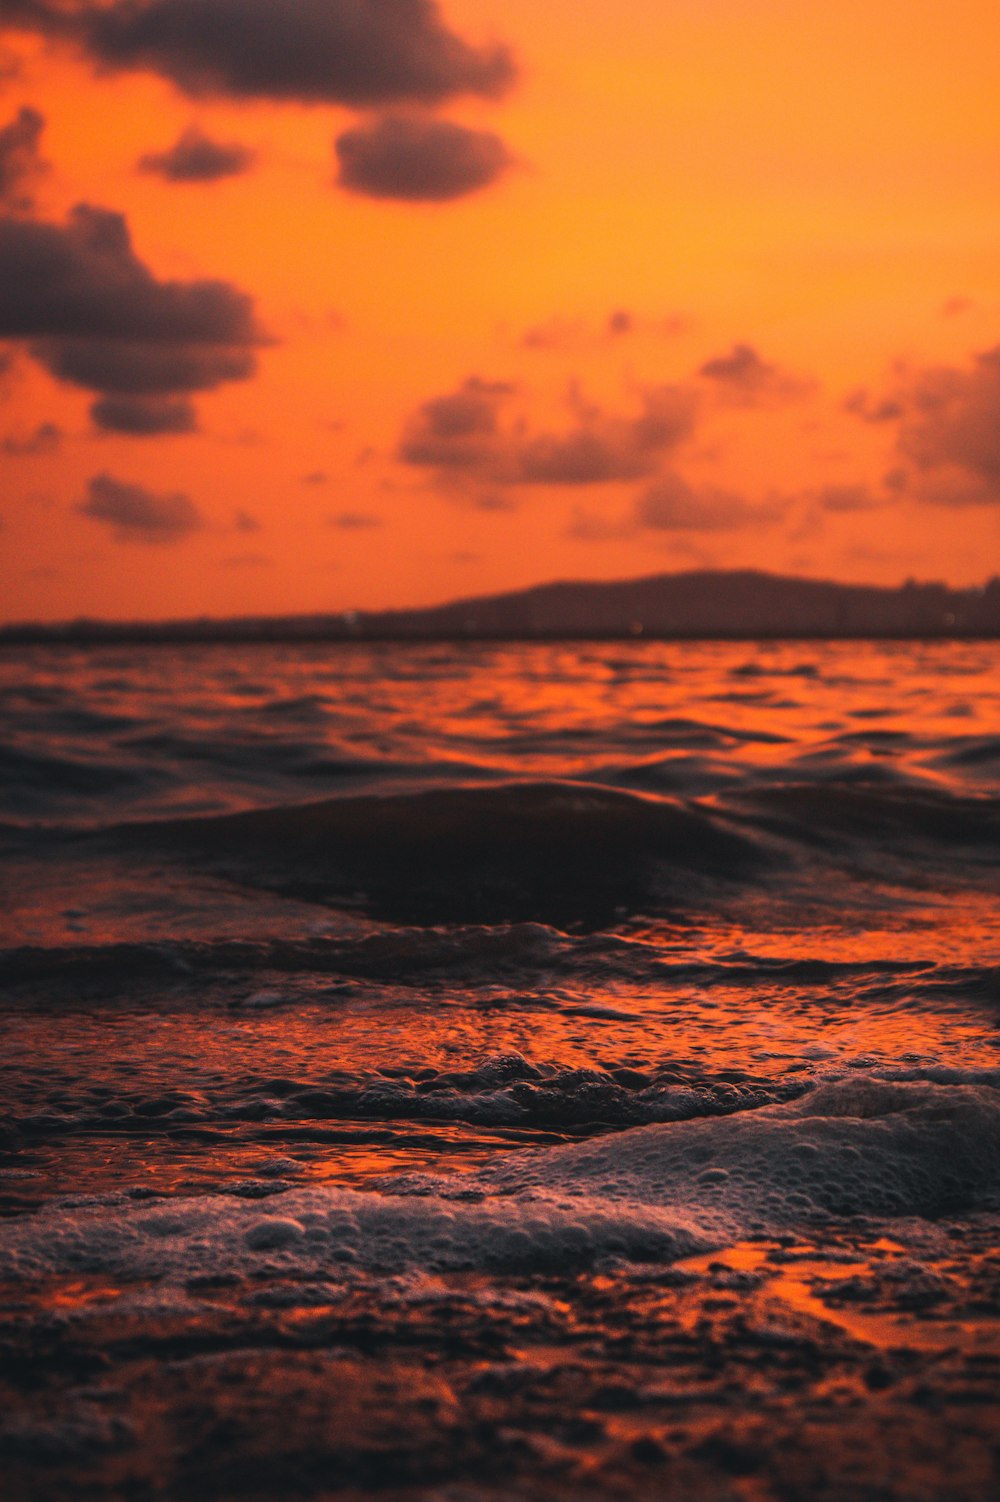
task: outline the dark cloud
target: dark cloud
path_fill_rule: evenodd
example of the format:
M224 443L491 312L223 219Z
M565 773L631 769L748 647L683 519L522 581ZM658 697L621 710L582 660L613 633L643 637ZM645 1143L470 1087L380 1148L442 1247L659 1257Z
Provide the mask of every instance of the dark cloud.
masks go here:
M252 513L243 508L237 508L234 518L234 527L237 532L244 534L256 534L262 529L259 519Z
M328 524L333 527L345 530L361 530L381 527L382 519L372 513L353 511L344 511L328 515L326 519Z
M921 483L918 488L922 498L947 504L1000 503L1000 346L975 356L970 369L932 368L918 372L901 398L903 413L896 442L901 457L915 467Z
M164 398L121 395L103 397L92 404L90 411L95 425L104 430L138 437L171 434L187 434L197 430L197 417L192 403L184 398Z
M472 130L452 122L419 117L391 116L345 131L336 140L335 149L339 165L338 181L341 186L368 197L416 202L447 202L478 191L498 180L513 160L501 138L491 132Z
M205 183L244 173L254 164L255 151L239 142L217 142L203 134L197 126L192 126L183 132L174 145L164 152L150 152L140 157L137 165L141 171L159 175L172 183Z
M699 368L698 374L716 385L717 389L731 399L746 405L773 400L788 400L803 396L813 387L813 383L783 370L776 365L765 361L754 347L745 343L735 343L727 355L710 359Z
M38 425L33 432L24 437L12 434L5 437L0 447L6 455L15 457L44 455L53 453L59 448L62 438L62 431L56 424L47 421Z
M416 466L461 470L487 469L497 456L502 444L499 428L499 411L504 400L513 394L515 388L507 383L485 381L478 377L469 377L459 390L433 398L423 403L406 427L399 449L399 457L405 463Z
M320 470L315 470L304 474L301 478L301 483L306 485L315 486L326 484L330 478L327 472Z
M730 531L777 522L783 518L786 507L779 501L750 504L742 497L714 487L694 488L677 473L667 472L637 500L634 510L634 520L637 527L659 531L702 532Z
M560 485L577 486L632 480L655 473L663 456L692 434L696 410L696 396L684 387L664 386L644 391L639 416L623 419L573 399L575 424L565 431L532 433L522 422L500 424L501 409L513 392L511 386L471 378L457 391L427 401L408 423L398 453L404 463L436 469L442 478L459 476L494 485Z
M252 349L204 344L168 344L144 340L66 338L35 341L31 351L60 379L89 389L126 394L131 391L145 395L212 389L224 382L247 379L256 367Z
M135 255L124 215L82 203L73 209L65 226L39 221L0 221L0 332L6 337L94 338L159 344L251 347L261 342L250 298L225 281L159 282Z
M204 526L200 512L187 495L180 493L162 494L153 492L140 485L120 481L106 473L100 473L89 480L87 499L77 507L79 513L111 527L118 542L160 544L177 543Z
M31 183L48 168L40 153L40 141L45 125L45 118L31 107L25 105L9 123L0 129L0 208L7 212L23 212L30 209L33 203Z
M70 36L104 67L155 71L192 96L223 95L369 107L408 102L432 105L465 92L495 98L512 83L516 71L509 51L501 45L475 47L446 26L435 0L110 0L76 0L66 5L57 0L4 0L10 25Z
M78 204L64 226L35 219L0 218L0 338L20 340L56 378L120 401L96 403L95 418L100 425L139 435L191 430L190 408L180 401L165 401L249 377L255 372L257 347L266 342L256 322L251 297L221 280L159 281L135 255L125 217L107 210Z
M566 433L529 436L517 442L515 451L518 483L582 485L636 479L657 471L663 455L689 437L693 431L696 405L694 395L683 387L663 386L643 392L641 414L634 419L621 419L594 408L579 413L577 426Z
M896 424L894 464L883 477L883 485L894 494L939 505L955 506L1000 504L1000 345L975 355L967 368L940 366L914 370L896 365L893 384L885 396L873 397L864 391L853 392L844 405L864 421Z

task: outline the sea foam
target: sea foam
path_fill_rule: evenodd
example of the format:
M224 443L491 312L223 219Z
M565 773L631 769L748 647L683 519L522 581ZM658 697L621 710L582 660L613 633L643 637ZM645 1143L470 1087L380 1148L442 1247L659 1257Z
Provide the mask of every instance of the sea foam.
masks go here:
M883 1081L861 1077L821 1086L800 1100L730 1117L642 1127L587 1142L528 1153L511 1153L478 1174L448 1179L424 1176L390 1184L383 1193L315 1187L275 1195L263 1203L226 1196L53 1205L0 1230L0 1279L14 1280L97 1273L120 1278L177 1280L206 1274L244 1276L265 1273L334 1277L354 1272L562 1269L610 1258L668 1261L757 1234L776 1234L850 1217L934 1216L1000 1208L1000 1092L987 1085Z

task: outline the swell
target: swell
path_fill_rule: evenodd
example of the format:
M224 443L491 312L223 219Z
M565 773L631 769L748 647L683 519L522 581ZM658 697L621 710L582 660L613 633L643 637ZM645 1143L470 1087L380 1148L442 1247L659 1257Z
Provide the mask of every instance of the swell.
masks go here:
M877 855L881 852L915 856L929 849L988 861L1000 854L1000 799L989 796L963 796L915 783L785 782L775 785L727 793L724 803L731 816L741 810L753 829L772 833L801 844Z
M532 920L561 926L601 928L653 901L660 908L689 901L694 891L752 878L774 860L763 845L728 827L724 819L704 808L576 782L548 781L443 787L402 794L352 797L210 818L121 826L111 834L118 845L160 849L232 879L302 899L359 905L377 917L399 923L493 923Z
M166 1002L181 1006L201 1004L195 982L220 978L310 975L347 977L407 985L440 978L479 984L520 977L533 987L548 974L704 987L853 983L860 989L871 987L883 998L894 987L960 996L967 992L987 999L1000 993L1000 967L995 965L943 966L925 958L840 960L743 954L738 960L665 959L657 945L611 934L572 935L537 922L440 928L397 928L353 938L184 941L55 946L24 946L0 951L5 990L12 999L22 989L36 1000L39 987L62 1005L67 994L97 985L106 999L142 984L184 983ZM523 991L490 990L469 1004L499 1007L545 1001Z
M920 884L931 865L962 883L991 868L1000 854L1000 799L957 795L925 785L886 783L778 783L718 791L713 797L686 800L584 781L548 780L475 783L356 795L241 812L121 824L89 834L50 831L33 837L38 851L50 847L55 860L61 840L88 841L96 853L155 855L246 887L302 900L356 909L395 924L509 924L533 922L586 932L614 926L629 913L671 914L714 909L740 888L763 887L777 874L791 893L797 876L815 882L818 857L836 866Z

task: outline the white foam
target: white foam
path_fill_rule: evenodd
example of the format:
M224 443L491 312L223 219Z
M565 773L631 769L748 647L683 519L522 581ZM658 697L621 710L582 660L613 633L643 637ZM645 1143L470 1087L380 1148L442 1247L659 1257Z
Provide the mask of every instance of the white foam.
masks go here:
M118 1278L180 1279L207 1273L243 1275L268 1270L331 1278L358 1269L382 1272L564 1266L614 1255L644 1261L676 1259L757 1232L774 1233L851 1213L886 1218L1000 1207L1000 1093L986 1085L886 1082L868 1077L825 1084L801 1100L729 1117L650 1126L536 1153L509 1154L477 1175L400 1184L397 1193L359 1192L326 1187L295 1189L260 1203L219 1195L164 1201L50 1207L0 1228L0 1279L101 1272Z

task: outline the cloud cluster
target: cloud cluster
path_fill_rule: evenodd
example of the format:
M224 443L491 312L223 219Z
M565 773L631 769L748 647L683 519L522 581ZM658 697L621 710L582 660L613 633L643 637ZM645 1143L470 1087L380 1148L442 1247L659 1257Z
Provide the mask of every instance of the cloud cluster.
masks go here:
M641 316L624 307L619 307L612 310L602 322L597 324L579 318L573 319L557 315L529 327L519 341L524 348L533 351L563 353L584 353L590 350L605 349L631 336L646 334L669 338L675 337L689 329L689 320L682 315L674 314L653 318Z
M343 133L335 143L341 185L355 193L407 201L447 202L495 183L512 161L499 136L446 121L391 112L432 109L462 95L497 98L513 84L517 71L509 49L499 44L475 46L446 25L436 0L6 0L1 26L34 30L71 41L101 69L154 72L190 96L324 104L390 112ZM209 181L245 170L253 156L243 146L213 142L190 131L168 151L144 155L139 166L175 182Z
M493 184L510 166L513 160L501 138L492 132L469 129L454 122L414 116L391 116L344 131L336 140L335 149L339 165L338 182L344 188L369 197L417 202L443 202L462 197Z
M74 208L64 224L11 214L0 217L0 340L19 341L54 377L98 394L91 413L97 426L138 436L191 431L196 424L191 394L250 377L255 371L257 349L264 341L250 296L222 280L160 281L137 256L123 215L82 203Z
M427 400L407 422L397 453L403 463L433 470L439 483L450 489L458 485L519 486L582 486L633 480L656 473L664 457L693 433L698 398L687 387L663 385L642 392L640 413L627 419L574 400L573 425L561 431L533 431L521 421L502 421L503 409L514 393L512 386L471 377L458 390Z
M127 543L164 544L176 543L203 527L204 521L198 509L188 496L182 493L156 493L141 485L121 481L106 473L100 473L89 480L86 499L76 508L81 514L109 527L118 541Z
M1000 345L975 355L967 368L940 366L911 370L897 368L895 382L887 394L874 397L864 390L851 393L845 408L868 423L896 424L895 447L896 466L885 478L890 490L925 502L952 506L1000 504Z
M676 537L690 537L695 534L726 533L777 524L785 519L788 503L777 499L754 503L734 493L709 485L695 486L673 469L665 469L655 482L638 495L624 515L610 517L577 507L574 512L566 535L584 542L631 541L645 533L669 534Z
M780 367L764 360L754 346L746 343L735 343L727 354L708 360L699 368L698 375L712 383L720 395L741 405L753 405L779 401L794 400L809 393L815 387L813 382L784 370Z
M375 107L408 103L434 105L464 93L496 98L512 83L516 70L509 50L501 45L473 46L446 25L435 0L109 0L5 0L6 24L70 38L103 68L154 71L193 97L219 96Z
M142 172L159 175L171 183L205 183L244 173L254 164L255 151L239 142L217 142L206 135L196 126L190 126L166 151L146 153L140 157L137 165Z
M672 532L709 532L730 531L774 523L783 519L787 507L777 499L753 504L733 493L710 486L695 488L676 472L667 472L636 501L633 517L636 528Z
M1000 345L976 356L970 369L932 368L919 372L901 399L902 415L896 444L901 457L915 468L920 481L918 488L921 498L946 504L1000 504Z

